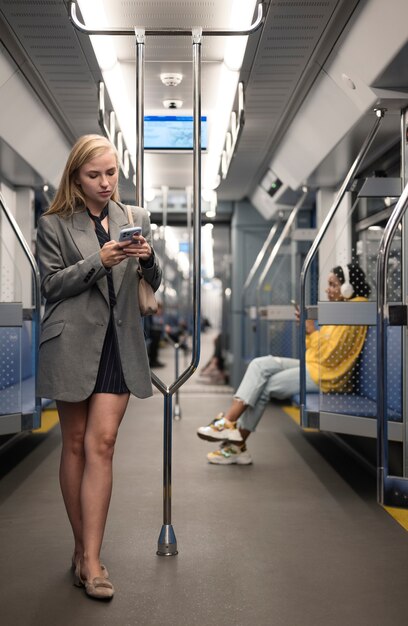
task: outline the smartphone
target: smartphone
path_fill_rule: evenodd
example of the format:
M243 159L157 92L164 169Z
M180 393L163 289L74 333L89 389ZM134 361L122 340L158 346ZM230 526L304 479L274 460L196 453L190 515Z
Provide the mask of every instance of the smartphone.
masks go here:
M125 228L120 231L119 240L119 242L123 242L128 241L129 243L132 239L133 235L141 235L142 233L142 228L140 227L128 227L130 228Z

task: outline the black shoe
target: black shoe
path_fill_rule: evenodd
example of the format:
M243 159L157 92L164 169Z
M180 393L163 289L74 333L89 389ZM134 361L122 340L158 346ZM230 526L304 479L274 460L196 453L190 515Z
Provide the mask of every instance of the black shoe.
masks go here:
M165 364L158 361L156 361L151 363L150 362L150 367L157 368L165 367Z

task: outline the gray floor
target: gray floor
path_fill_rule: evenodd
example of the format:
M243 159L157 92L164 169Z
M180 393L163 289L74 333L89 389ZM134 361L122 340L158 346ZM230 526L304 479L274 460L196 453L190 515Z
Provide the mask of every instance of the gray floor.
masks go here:
M58 487L59 433L56 428L1 481L0 490L1 573L0 578L0 623L5 626L208 626L216 625L295 626L391 626L408 623L407 577L408 534L375 503L375 479L323 434L303 434L279 407L270 406L248 448L255 459L252 466L215 467L207 463L204 454L215 446L197 439L195 430L228 405L229 396L224 388L206 388L192 381L181 396L182 420L174 422L173 489L173 523L180 553L174 557L159 557L155 554L162 521L162 397L158 394L146 401L132 399L121 430L115 457L115 483L103 554L118 593L109 605L87 599L83 591L72 586L69 565L72 548L70 533Z

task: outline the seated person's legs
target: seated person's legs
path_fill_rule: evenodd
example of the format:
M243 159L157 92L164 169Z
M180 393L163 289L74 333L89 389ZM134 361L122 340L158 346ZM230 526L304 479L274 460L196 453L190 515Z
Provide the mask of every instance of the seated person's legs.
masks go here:
M251 464L252 460L246 449L245 442L251 432L255 431L256 427L262 416L266 405L271 398L282 399L288 398L300 391L300 373L299 360L269 356L255 359L251 362L243 379L225 416L221 413L209 426L198 428L198 437L212 441L223 441L221 449L206 456L211 463L222 464ZM318 387L306 372L306 391L318 391ZM237 421L238 428L234 428Z
M283 400L291 397L300 391L300 366L280 371L270 377L256 403L252 405L247 406L239 418L237 424L238 428L249 433L255 431L256 427L262 416L266 405L271 399L276 399ZM319 389L306 371L306 392L317 392ZM287 361L292 361L292 359L283 359Z
M251 407L249 424L255 422L255 426L247 429L249 431L253 430L262 415L265 405L269 400L272 391L275 397L289 397L295 387L299 388L299 363L298 359L293 359L270 356L265 356L253 360L249 365L241 383L234 396L234 400L225 414L220 414L208 427L200 427L197 432L199 437L210 441L230 441L239 442L243 441L242 433L236 430L234 424L249 407ZM293 381L289 387L288 383L288 377ZM277 376L276 382L270 382ZM296 371L291 375L287 372Z
M239 398L245 405L254 406L257 404L259 398L263 392L266 385L269 385L271 378L279 373L281 374L288 370L295 368L299 368L299 360L290 358L270 356L258 357L251 361L241 382L233 398ZM278 381L275 386L278 392L280 383Z

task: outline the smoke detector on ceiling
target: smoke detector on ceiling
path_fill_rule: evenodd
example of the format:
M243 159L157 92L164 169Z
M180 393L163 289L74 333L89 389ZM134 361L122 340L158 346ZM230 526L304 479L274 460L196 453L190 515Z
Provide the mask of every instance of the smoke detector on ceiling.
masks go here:
M161 75L160 73L160 78L163 84L169 87L172 86L170 87L178 86L181 82L183 78L183 75L179 73L162 73Z
M174 99L171 100L169 99L163 101L163 106L168 109L177 109L182 107L183 103L184 102L182 100Z

